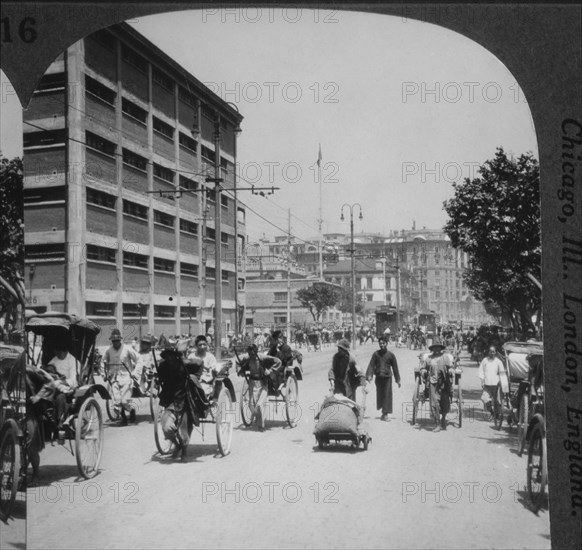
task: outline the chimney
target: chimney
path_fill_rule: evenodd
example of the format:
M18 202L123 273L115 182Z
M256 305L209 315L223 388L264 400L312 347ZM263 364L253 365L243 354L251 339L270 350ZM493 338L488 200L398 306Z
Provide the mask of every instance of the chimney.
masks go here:
M415 221L413 221L412 228L413 232L416 228L416 226Z

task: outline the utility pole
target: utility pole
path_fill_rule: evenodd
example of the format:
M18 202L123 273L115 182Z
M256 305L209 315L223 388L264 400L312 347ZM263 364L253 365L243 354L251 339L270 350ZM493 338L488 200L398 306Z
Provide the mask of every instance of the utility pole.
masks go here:
M288 230L287 273L287 313L286 317L287 323L287 338L290 343L291 337L291 209L288 209Z
M214 335L215 347L215 356L217 361L221 361L222 323L222 278L221 261L222 257L221 230L221 189L220 184L223 180L220 176L221 162L221 157L220 142L221 138L220 127L220 116L217 112L214 124L215 164L215 175L214 179L215 187L215 295L214 299L215 319Z
M400 266L398 254L396 259L397 279L397 307L396 324L396 328L398 332L400 329L400 323L401 319L400 318L401 298L400 291L401 293L400 287L401 289Z
M363 220L361 204L357 203L351 205L346 203L341 208L341 216L340 218L343 222L344 218L343 210L346 206L350 211L350 226L351 246L350 250L351 258L351 273L352 295L352 345L354 350L356 346L356 335L355 331L356 327L356 313L355 309L356 299L356 291L355 286L356 282L355 271L355 259L354 255L355 251L354 244L354 233L353 210L355 206L359 206L359 219Z

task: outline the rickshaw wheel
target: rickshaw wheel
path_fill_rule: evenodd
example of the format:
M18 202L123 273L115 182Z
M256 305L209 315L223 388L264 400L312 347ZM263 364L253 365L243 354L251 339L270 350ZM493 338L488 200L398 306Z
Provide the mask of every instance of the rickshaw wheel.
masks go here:
M160 403L156 401L154 404L154 435L156 447L158 451L161 455L167 455L173 452L174 444L169 440L165 439L162 429L161 423L161 419L164 409L158 404Z
M498 385L496 394L496 398L493 404L494 425L497 430L500 430L503 422L503 402L504 396L500 385Z
M251 423L252 413L250 403L251 405L251 390L250 385L246 377L243 382L241 393L240 406L241 418L244 425L248 427Z
M288 376L286 382L285 405L286 416L288 424L292 428L297 425L298 415L298 407L297 403L298 393L298 385L297 380L294 374Z
M106 400L106 410L108 418L112 421L118 421L120 417L120 413L118 409L117 412L114 406L113 400L109 399L110 400Z
M547 483L547 454L545 434L545 429L539 421L534 427L531 434L528 453L527 476L527 484L529 497L536 513L540 509L544 496Z
M225 387L223 387L220 392L217 401L218 408L217 406L216 420L215 418L217 440L220 452L224 457L230 453L232 440L233 428L233 404L229 390Z
M101 409L95 398L89 397L82 404L76 419L75 432L75 451L78 469L81 475L87 479L94 477L97 474L101 458L103 445L103 422Z
M459 384L459 409L460 413L459 418L459 427L462 427L463 410L463 406L462 389L460 382Z
M17 493L21 466L20 462L21 458L21 452L16 430L9 422L2 436L0 446L0 518L5 521L10 515Z
M519 447L518 454L521 457L525 448L526 440L526 435L527 427L529 420L528 418L529 414L529 396L525 393L521 396L521 401L519 405L519 413L517 430L518 444Z
M421 379L418 375L416 382L416 386L412 398L413 407L412 416L412 425L416 424L420 395L420 391Z
M158 405L157 403L158 397L158 389L153 382L150 388L149 404L151 417L153 422L155 422Z

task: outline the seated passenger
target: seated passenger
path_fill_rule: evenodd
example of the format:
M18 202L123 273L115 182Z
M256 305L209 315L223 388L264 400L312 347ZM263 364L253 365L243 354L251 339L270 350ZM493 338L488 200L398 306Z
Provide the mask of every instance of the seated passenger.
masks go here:
M65 345L61 341L55 345L55 355L46 366L41 366L42 370L49 374L51 379L46 381L36 395L31 397L32 403L37 403L42 399L49 401L54 402L55 412L55 421L60 429L64 420L64 416L67 407L66 402L67 397L73 394L77 384L77 375L79 363L75 357L69 353Z
M214 355L208 351L208 341L206 336L202 335L198 335L195 340L195 351L188 356L188 361L202 360L202 366L198 374L198 377L208 399L212 395L214 380L221 368Z

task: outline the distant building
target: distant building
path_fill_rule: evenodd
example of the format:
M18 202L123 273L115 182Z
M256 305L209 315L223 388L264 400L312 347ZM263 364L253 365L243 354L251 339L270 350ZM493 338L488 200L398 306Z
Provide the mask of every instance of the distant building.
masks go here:
M269 332L275 329L286 329L288 321L292 327L311 327L315 322L309 310L302 306L295 293L300 289L309 287L314 284L331 284L327 282L320 283L318 278L307 275L303 267L292 265L289 271L289 280L287 267L284 258L255 256L251 260L247 255L246 268L246 330ZM343 314L335 308L323 312L320 322L323 326L341 325L343 321ZM288 318L287 300L289 293L290 286L290 318Z
M465 326L490 322L494 319L486 313L483 305L472 296L462 278L462 273L467 266L469 259L466 253L452 248L449 237L440 229L417 229L414 225L411 230L392 231L386 235L374 233L362 233L354 235L356 290L358 297L364 304L365 315L369 318L377 307L387 305L397 306L398 300L398 290L400 290L400 309L409 313L408 319L413 323L415 314L432 311L437 314L442 322L462 322ZM324 234L324 280L347 287L351 282L350 234ZM304 266L307 272L315 276L319 275L319 253L318 238L295 243L295 257L298 264ZM273 254L282 245L283 238L277 238L273 241L261 240L261 248L267 256Z
M232 188L236 158L236 130L243 117L128 24L120 24L93 34L67 48L45 73L24 115L25 223L27 306L39 312L47 310L67 311L88 317L104 327L101 339L108 339L110 327L119 326L127 337L136 336L139 331L170 334L207 331L212 323L216 280L222 283L223 334L235 327L236 304L244 304L244 273L239 273L236 250L244 250L245 212L232 193L221 192L221 234L217 236L214 221L215 198L214 183L206 183L205 175L214 176L215 157L214 132L217 123L221 137L219 156L223 186ZM222 255L222 273L215 273L216 250ZM153 192L181 190L185 193L160 195ZM194 125L201 130L198 139L191 132Z

